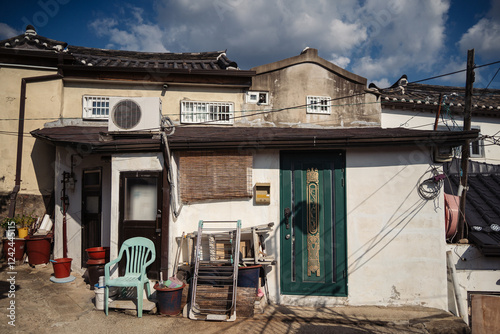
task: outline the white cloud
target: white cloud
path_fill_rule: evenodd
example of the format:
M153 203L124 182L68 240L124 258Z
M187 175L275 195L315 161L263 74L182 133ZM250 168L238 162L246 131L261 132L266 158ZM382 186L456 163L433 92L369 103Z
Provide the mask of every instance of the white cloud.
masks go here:
M483 57L490 59L499 57L500 53L500 18L483 18L473 26L464 34L459 42L460 49L464 52L469 49L475 49L475 51Z
M336 54L332 54L330 59L329 61L333 63L342 68L346 68L349 64L352 61L347 57L341 56Z
M364 55L352 64L352 68L356 73L370 78L391 77L398 77L409 70L419 69L428 71L441 60L441 55L444 48L446 16L450 5L449 0L397 1L368 0L360 12L365 18L366 26L368 30L368 41L362 46Z
M393 83L392 82L391 84L387 78L383 78L379 80L374 80L370 82L373 82L377 87L381 88L381 89L390 87Z
M152 52L169 52L162 44L162 39L165 33L158 25L149 22L143 19L143 10L135 7L130 9L132 17L123 16L119 18L102 18L92 21L88 26L100 37L106 37L109 41L107 48L115 48L125 50ZM122 13L127 15L127 10Z
M16 36L22 34L22 32L15 29L4 23L0 22L0 40L8 39Z
M418 1L384 0L351 1L301 0L256 0L252 1L234 0L161 0L158 6L158 24L166 31L162 41L170 49L177 51L199 51L228 49L228 56L237 61L243 69L298 55L305 46L317 48L321 57L330 59L338 65L365 77L381 80L385 78L398 78L410 68L431 71L434 65L441 61L444 47L446 18L450 5L450 0L424 0Z
M451 0L425 0L415 1L393 0L366 0L362 1L340 0L335 1L315 0L158 0L155 6L156 20L147 20L144 12L128 6L122 17L94 22L96 33L108 38L111 44L123 49L150 51L196 52L228 49L228 57L237 61L240 67L245 69L297 55L307 46L319 49L319 55L350 71L379 82L393 80L410 71L420 70L431 75L439 71L437 64L444 63L443 56L446 50L445 37L445 25Z
M355 13L358 9L358 3L349 1L265 0L244 1L240 0L200 0L196 1L180 0L163 0L158 7L158 22L167 32L164 42L171 48L180 51L228 49L228 56L234 58L244 68L248 68L299 54L302 49L307 46L319 49L320 54L329 55L333 53L346 57L367 38L366 30Z

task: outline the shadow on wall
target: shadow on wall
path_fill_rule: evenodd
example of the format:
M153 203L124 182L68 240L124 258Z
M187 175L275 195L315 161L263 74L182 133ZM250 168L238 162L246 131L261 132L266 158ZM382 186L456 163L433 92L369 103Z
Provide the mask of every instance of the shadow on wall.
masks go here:
M43 142L39 139L36 139L31 152L31 162L33 166L37 184L40 192L43 195L51 194L54 189L54 182L55 172L53 164L55 160L55 147L47 143Z
M8 205L10 201L9 200L9 194L1 194L0 197L0 217L6 217L8 214L9 205Z

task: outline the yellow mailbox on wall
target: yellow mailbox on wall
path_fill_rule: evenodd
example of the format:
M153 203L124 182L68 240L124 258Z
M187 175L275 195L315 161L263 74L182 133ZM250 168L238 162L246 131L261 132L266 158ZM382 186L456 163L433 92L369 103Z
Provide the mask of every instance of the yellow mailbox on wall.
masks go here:
M270 183L256 183L255 186L255 203L263 205L270 204Z

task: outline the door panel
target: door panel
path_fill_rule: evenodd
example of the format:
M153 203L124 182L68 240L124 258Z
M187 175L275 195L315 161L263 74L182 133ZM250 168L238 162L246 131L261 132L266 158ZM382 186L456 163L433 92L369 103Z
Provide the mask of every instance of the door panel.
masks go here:
M126 172L120 174L120 210L119 233L119 248L126 239L139 236L148 238L154 242L156 249L156 259L148 269L148 277L152 279L159 279L160 261L161 253L160 249L161 237L161 172ZM120 262L120 274L123 274L124 267L124 263Z
M88 259L88 255L85 249L93 247L98 247L102 246L101 241L101 214L102 170L98 168L96 169L88 169L83 171L82 184L82 222L81 226L82 230L82 267L87 267L86 263Z
M297 294L335 296L347 296L346 265L345 217L344 153L339 151L330 151L317 153L291 153L283 152L281 156L281 169L280 173L281 191L281 293L286 294Z

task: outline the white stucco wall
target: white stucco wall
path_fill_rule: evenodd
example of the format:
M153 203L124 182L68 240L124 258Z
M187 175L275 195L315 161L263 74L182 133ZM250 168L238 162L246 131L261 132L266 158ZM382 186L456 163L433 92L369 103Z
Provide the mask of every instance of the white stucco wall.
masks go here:
M82 194L82 178L84 169L102 167L102 201L101 224L101 246L109 246L110 216L109 204L110 178L110 164L106 163L101 160L101 155L91 155L83 148L73 149L59 146L56 150L55 173L55 184L54 184L56 200L54 225L55 241L53 253L55 258L59 258L63 257L63 222L62 203L61 199L62 193L62 184L63 172L70 172L73 163L73 172L76 180L74 189L67 189L69 204L66 217L68 249L68 257L73 259L72 264L72 269L81 272L82 252L81 254L82 240L81 226L82 218L81 214Z
M182 232L191 233L197 231L199 220L227 220L229 221L241 219L243 228L274 222L274 227L273 231L265 241L267 254L274 255L277 259L279 228L279 152L276 150L265 150L254 154L253 160L252 185L256 183L270 183L270 205L256 205L253 198L246 200L214 201L183 205L178 218L171 215L170 220L170 228L169 233L171 241L169 251L169 276L172 272L178 243L174 239L181 236ZM277 291L278 285L277 266L272 266L272 269L268 276L268 282L270 291ZM185 251L181 256L180 261L187 261L187 255Z
M171 217L170 234L171 242L169 264L173 266L177 247L175 239L183 233L196 232L198 220L229 220L242 219L243 227L247 227L275 221L274 233L265 241L268 253L275 256L278 262L267 276L271 301L284 304L307 305L390 305L416 304L446 309L447 305L445 243L442 202L441 195L434 201L425 201L419 197L416 186L419 178L427 172L429 167L429 152L405 148L377 148L372 150L360 149L351 149L347 151L346 189L347 197L348 293L348 298L279 295L279 152L274 150L255 152L254 157L253 182L271 182L271 206L255 206L252 200L225 201L184 205L178 218Z
M404 148L380 148L369 152L362 150L349 150L347 154L347 200L349 304L354 305L366 304L385 305L415 304L446 309L446 279L445 232L443 218L443 199L441 194L434 200L427 201L418 196L417 183L424 174L424 179L429 177L429 151Z

